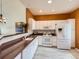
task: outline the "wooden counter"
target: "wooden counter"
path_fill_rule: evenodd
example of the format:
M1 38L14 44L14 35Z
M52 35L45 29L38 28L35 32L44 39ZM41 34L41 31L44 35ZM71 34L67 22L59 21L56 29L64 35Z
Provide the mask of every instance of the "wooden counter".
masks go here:
M35 35L33 36L34 35L30 35L26 38L31 37L33 37L33 40L25 40L24 37L18 38L17 40L13 40L5 43L0 46L0 59L14 59L21 51L22 53L22 50L26 47L33 41L36 36Z

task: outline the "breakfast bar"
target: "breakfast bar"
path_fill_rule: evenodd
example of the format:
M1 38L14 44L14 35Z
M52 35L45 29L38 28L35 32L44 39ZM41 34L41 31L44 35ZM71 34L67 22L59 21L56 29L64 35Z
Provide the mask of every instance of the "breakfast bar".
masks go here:
M26 57L28 52L29 52L29 56L31 55L33 57L27 57L30 59L34 57L33 56L34 54L38 46L38 45L37 41L39 40L36 40L35 41L36 35L32 35L32 33L23 33L25 34L20 34L8 37L3 37L0 41L0 59L24 59L28 58ZM34 51L34 52L31 52L31 50Z

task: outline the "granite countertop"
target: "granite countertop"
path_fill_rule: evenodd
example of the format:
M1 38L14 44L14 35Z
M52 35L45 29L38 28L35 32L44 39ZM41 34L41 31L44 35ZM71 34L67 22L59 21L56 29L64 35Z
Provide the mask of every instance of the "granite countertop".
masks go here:
M25 34L23 33L15 33L13 34L1 34L0 36L0 40L3 38L12 36L21 34Z
M16 39L19 38L24 37L22 36L26 37L32 34L33 33L23 33L25 34L21 34L10 36L0 35L0 45L2 45L2 44Z
M31 34L31 33L27 33L23 35L26 35L26 38L22 40L21 39L18 39L19 42L16 41L15 42L17 42L16 44L12 45L7 48L4 51L3 49L1 50L1 59L14 59L16 55L17 56L22 50L25 49L25 47L27 47L37 37L36 35L29 35L29 34ZM29 35L29 36L28 36ZM11 42L12 43L12 42ZM8 44L8 43L7 43ZM5 48L5 47L4 47ZM8 51L8 52L7 51ZM5 52L5 53L4 53Z

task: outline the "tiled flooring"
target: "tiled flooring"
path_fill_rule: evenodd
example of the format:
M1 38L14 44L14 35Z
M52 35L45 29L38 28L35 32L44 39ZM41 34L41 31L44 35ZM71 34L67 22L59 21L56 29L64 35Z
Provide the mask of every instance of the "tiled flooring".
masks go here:
M74 50L73 48L72 50L69 51L73 54L72 55L76 57L76 59L79 59L79 51Z
M34 59L79 59L79 54L74 50L69 50L71 51L67 50L62 50L55 48L42 47L38 47L37 51L34 57Z

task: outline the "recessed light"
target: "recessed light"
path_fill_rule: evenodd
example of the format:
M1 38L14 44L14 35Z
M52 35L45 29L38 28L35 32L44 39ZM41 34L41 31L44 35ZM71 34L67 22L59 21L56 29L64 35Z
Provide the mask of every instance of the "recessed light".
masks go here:
M53 12L55 12L54 8L52 11Z
M52 2L52 0L48 0L48 3L51 4Z
M41 12L42 12L42 10L38 11Z
M68 0L71 2L73 0Z

